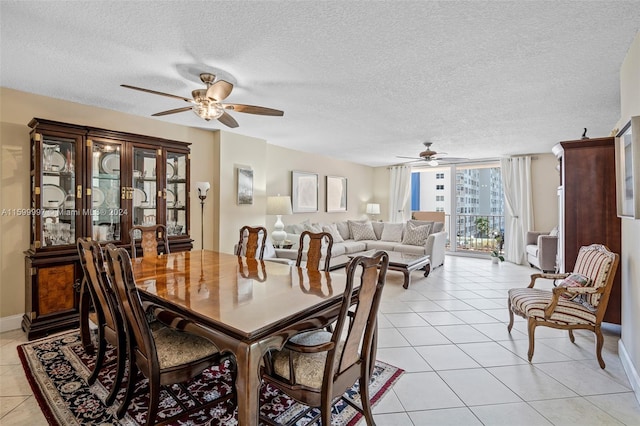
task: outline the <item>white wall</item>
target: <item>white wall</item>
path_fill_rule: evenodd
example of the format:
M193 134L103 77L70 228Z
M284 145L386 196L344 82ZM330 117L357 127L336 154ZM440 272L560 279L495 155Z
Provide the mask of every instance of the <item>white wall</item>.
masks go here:
M628 376L634 388L638 401L640 401L640 378L638 373L640 369L640 253L639 245L640 237L640 220L622 218L622 251L620 260L622 293L622 335L619 347L620 356ZM621 118L616 127L621 128L633 116L640 116L640 31L629 50L620 70L621 112Z
M558 204L557 191L560 181L559 171L555 169L559 162L551 152L545 154L535 154L535 159L531 162L532 186L532 201L534 213L534 230L537 231L547 232L558 225L559 216L558 211Z

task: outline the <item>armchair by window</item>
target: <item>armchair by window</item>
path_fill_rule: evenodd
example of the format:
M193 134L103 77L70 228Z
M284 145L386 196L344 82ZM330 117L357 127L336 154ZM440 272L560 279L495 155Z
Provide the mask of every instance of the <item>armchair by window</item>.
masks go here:
M525 250L527 255L527 260L531 266L539 269L544 272L556 272L556 261L558 242L557 229L555 229L548 233L538 232L527 232L526 246Z

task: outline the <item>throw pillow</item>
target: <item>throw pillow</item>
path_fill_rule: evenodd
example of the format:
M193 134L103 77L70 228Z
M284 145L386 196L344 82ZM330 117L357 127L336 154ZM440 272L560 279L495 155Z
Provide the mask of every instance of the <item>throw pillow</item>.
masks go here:
M305 223L304 228L305 226L305 230L314 233L319 233L323 232L322 227L322 226L317 223Z
M382 222L373 221L371 222L374 230L375 236L376 234L376 239L379 240L381 239L382 231L383 233L384 223Z
M336 226L343 240L346 240L350 238L350 232L349 228L348 223L347 221L341 221L336 223Z
M366 240L376 240L375 232L374 231L371 222L360 223L350 222L350 229L352 234L355 241Z
M410 220L407 224L402 241L402 244L420 246L424 246L427 239L429 235L431 228L431 224L426 225L422 225L416 226Z
M577 273L571 273L570 275L561 281L558 285L558 287L570 288L571 287L589 287L593 284L590 278L584 275ZM573 293L566 292L561 294L561 298L562 297L569 300L574 300L578 301L580 295Z
M347 221L349 228L349 239L355 239L352 230L352 224L363 224L369 222L369 220L367 219L364 219L360 220L349 220Z
M558 233L559 231L557 226L555 227L549 232L549 236L558 236Z
M435 233L442 232L444 229L444 222L434 222L431 232L431 233Z
M382 241L397 242L402 242L402 232L404 227L402 223L393 223L385 222L384 226L380 240Z
M333 243L343 242L344 240L341 235L337 228L337 224L329 224L323 226L323 231L331 234L333 238Z

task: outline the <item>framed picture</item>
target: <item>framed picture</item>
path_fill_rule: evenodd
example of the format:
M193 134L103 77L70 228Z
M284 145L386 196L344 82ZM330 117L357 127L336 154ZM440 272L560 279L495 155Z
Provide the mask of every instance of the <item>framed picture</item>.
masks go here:
M253 170L246 168L237 168L237 199L238 205L249 205L253 204Z
M632 118L622 129L616 137L615 153L616 161L616 185L617 213L619 217L627 217L640 219L640 115Z
M331 176L326 176L326 212L343 212L347 211L347 180L345 177Z
M318 212L318 174L298 171L292 171L292 209L294 213L311 212Z

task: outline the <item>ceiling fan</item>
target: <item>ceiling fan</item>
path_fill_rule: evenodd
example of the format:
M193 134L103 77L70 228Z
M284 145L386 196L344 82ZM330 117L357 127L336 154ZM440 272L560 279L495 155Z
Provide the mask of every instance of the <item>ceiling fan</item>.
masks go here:
M222 103L222 101L228 97L234 85L224 80L219 80L215 81L215 75L208 73L200 73L200 80L206 85L206 89L197 89L192 91L192 98L188 98L143 88L122 84L121 87L182 100L194 105L183 107L160 112L151 115L154 116L161 116L184 112L191 110L197 115L207 121L214 119L231 128L238 128L238 123L226 110L260 115L279 116L283 116L284 112L279 110L258 106L229 103Z
M456 157L444 157L448 153L441 152L437 152L431 149L432 142L423 142L424 147L425 145L425 150L419 153L419 157L415 157L397 156L397 158L411 159L410 163L411 162L427 162L429 165L434 167L444 163L452 163L459 162L467 160L466 158Z

